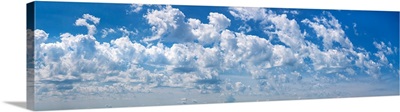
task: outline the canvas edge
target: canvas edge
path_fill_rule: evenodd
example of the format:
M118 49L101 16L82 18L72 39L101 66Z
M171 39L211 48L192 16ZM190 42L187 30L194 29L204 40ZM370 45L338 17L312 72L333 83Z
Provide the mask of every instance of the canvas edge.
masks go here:
M35 11L35 3L34 1L26 4L26 31L27 41L26 46L27 44L26 53L27 53L26 56L27 61L26 64L26 68L27 73L26 75L27 87L26 106L27 104L26 108L30 110L35 110L35 97L34 90L35 92L34 83L35 79L34 74L34 39L35 19L34 15Z

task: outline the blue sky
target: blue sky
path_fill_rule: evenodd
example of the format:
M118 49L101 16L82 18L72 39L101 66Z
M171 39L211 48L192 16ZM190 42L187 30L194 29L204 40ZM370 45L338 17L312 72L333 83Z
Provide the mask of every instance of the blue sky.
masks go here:
M35 84L38 107L43 109L53 101L65 101L56 105L77 105L84 100L90 103L80 108L119 106L141 106L137 104L128 104L124 101L142 102L142 105L162 105L179 104L233 102L267 100L272 100L345 97L387 95L399 95L399 12L393 12L295 9L223 7L151 5L123 4L70 3L36 2L36 20L35 29L27 32L33 32L35 37ZM111 104L96 103L96 101L115 102ZM145 96L149 99L141 99L135 96ZM162 102L156 99L166 99ZM59 108L73 108L67 106Z

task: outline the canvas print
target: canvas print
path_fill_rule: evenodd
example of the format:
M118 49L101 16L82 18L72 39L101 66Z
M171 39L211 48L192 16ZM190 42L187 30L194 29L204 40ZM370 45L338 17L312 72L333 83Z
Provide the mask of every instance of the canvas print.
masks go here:
M103 108L171 105L222 103L333 98L399 95L399 12L303 9L252 7L204 6L194 6L159 4L123 4L101 3L45 2L34 2L27 5L27 72L28 108L35 110Z

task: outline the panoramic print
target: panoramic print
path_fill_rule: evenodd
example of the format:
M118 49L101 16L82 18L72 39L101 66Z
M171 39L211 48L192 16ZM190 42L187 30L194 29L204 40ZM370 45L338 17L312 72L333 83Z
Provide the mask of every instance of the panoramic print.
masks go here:
M121 107L221 103L311 99L399 95L399 12L303 9L252 7L202 6L144 4L77 3L60 2L33 2L32 7L32 16L27 20L35 23L28 23L27 35L28 65L28 106L35 110L98 108L106 108Z

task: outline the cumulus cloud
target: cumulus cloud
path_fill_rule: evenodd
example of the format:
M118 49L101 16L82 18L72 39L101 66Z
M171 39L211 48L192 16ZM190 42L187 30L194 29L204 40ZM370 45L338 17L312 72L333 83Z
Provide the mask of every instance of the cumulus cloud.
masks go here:
M179 9L173 8L171 6L167 6L159 10L153 10L149 12L144 16L152 27L151 29L154 33L153 37L145 38L144 41L152 41L160 39L163 37L163 40L173 42L192 41L193 37L188 28L188 24L185 23L185 16Z
M229 19L224 15L223 14L215 13L211 12L207 18L209 19L209 24L214 25L215 28L219 30L219 31L227 28L230 24L230 19Z
M145 17L150 25L152 25L152 31L155 32L153 36L148 38L143 39L143 41L150 41L159 40L167 42L191 42L195 40L199 41L202 45L209 45L218 41L220 36L220 32L230 26L230 21L225 15L217 13L211 12L208 17L209 23L207 24L201 22L200 20L192 18L186 19L185 16L179 9L173 8L171 6L167 6L159 10L153 10L145 15Z
M47 40L47 39L49 35L49 34L42 30L38 29L37 28L34 32L34 38L35 42L40 43L42 43Z
M359 49L355 49L352 43L343 30L339 21L333 15L328 12L323 12L323 16L311 18L311 20L307 18L300 22L307 25L315 32L316 37L322 39L322 46L310 40L304 36L314 36L304 30L302 33L296 20L292 19L288 19L286 14L278 14L270 10L259 8L230 8L230 14L236 18L245 22L250 21L259 22L262 27L258 29L264 29L263 31L271 37L268 37L270 41L274 41L275 38L284 44L280 45L269 41L271 47L265 47L268 49L273 49L272 58L267 61L261 63L270 63L263 66L264 68L259 67L252 72L252 74L262 74L269 73L261 69L270 68L268 69L274 69L281 66L292 68L297 66L290 66L298 64L308 69L306 70L309 74L318 73L327 74L344 73L337 76L342 79L347 80L348 75L352 75L360 73L363 74L368 74L376 78L381 77L381 67L386 67L391 65L381 63L383 62L387 62L387 58L382 55L386 53L390 54L392 50L386 47L382 48L383 44L381 43L373 43L378 49L382 49L381 51L373 54L380 60L373 60L370 56L371 52L367 52L364 48ZM224 41L223 37L221 43L222 51L224 48L222 46L227 46L228 41ZM265 75L257 75L256 78L262 79L271 76ZM357 67L364 70L366 72L358 71L354 71L352 67ZM229 41L229 44L236 45L235 41ZM230 45L228 46L237 49L237 46ZM310 64L314 68L307 68ZM260 85L269 85L264 83L260 83ZM231 34L230 36L236 36ZM252 68L247 66L245 67Z
M84 14L82 17L84 18L80 18L76 20L75 25L78 26L86 26L88 30L88 35L94 35L96 32L96 27L97 26L93 25L94 24L98 24L100 22L100 18L98 18L89 14ZM94 23L92 24L89 24L88 22L87 22L88 20L92 22Z
M342 47L347 48L353 48L353 46L351 42L345 35L344 31L341 27L341 25L337 19L331 14L327 12L324 13L329 17L329 19L324 17L318 18L316 17L312 19L316 22L313 22L311 20L307 19L302 20L301 22L307 24L312 28L313 28L317 35L317 37L322 37L323 41L324 48L326 49L330 49L333 47L333 43L335 42L339 43Z
M209 19L209 23L207 24L202 23L200 20L196 19L191 19L193 18L188 19L188 24L189 24L191 28L191 32L199 42L200 43L204 45L208 45L219 41L220 36L220 32L225 29L230 25L230 19L228 19L225 15L211 12L207 18Z

